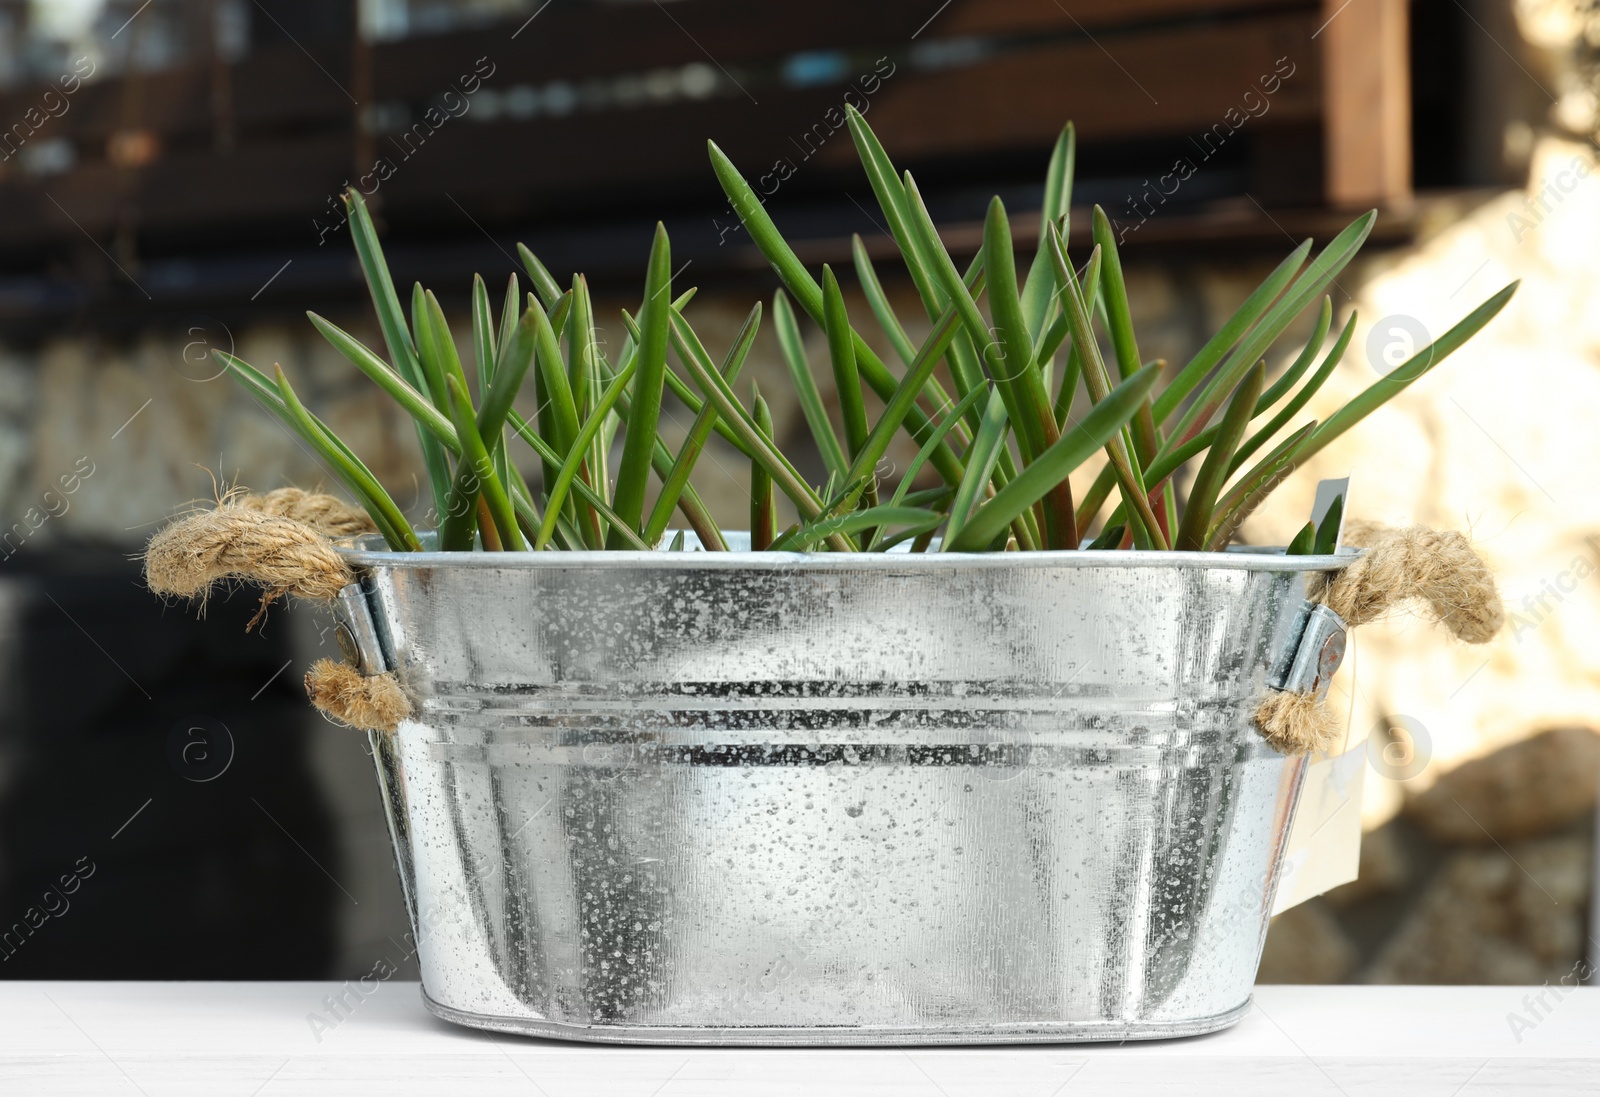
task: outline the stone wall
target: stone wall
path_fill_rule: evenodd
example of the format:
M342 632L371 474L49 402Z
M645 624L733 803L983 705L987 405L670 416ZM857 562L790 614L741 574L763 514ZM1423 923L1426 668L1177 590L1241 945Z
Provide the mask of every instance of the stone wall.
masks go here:
M212 498L219 484L242 484L259 491L287 484L339 488L308 451L205 356L209 345L233 352L267 373L281 363L303 400L363 458L404 509L418 517L428 509L419 496L417 444L410 420L303 321L262 322L234 332L218 324L150 334L128 343L70 334L29 351L0 354L0 522L23 523L40 545L61 537L137 547L156 523L187 502ZM1128 279L1145 357L1182 361L1222 322L1274 264L1266 260L1129 266ZM756 383L773 408L776 434L817 481L823 477L772 332L769 297L764 325L739 383L742 396ZM715 435L697 471L696 484L724 525L743 529L748 520L748 462ZM700 295L688 313L707 346L718 357L731 344L759 292ZM35 532L24 518L29 510L47 513L45 495L86 456L96 470ZM802 321L806 345L823 399L837 412L837 401L821 328ZM909 283L888 286L914 342L929 328ZM887 361L894 359L863 298L847 293L850 314ZM328 317L376 349L383 346L375 322L365 310ZM621 345L620 308L636 309L636 301L597 301L596 312L608 343ZM680 442L691 419L669 395L662 424L669 446ZM916 448L901 435L888 458L903 469ZM537 467L519 445L524 471L536 481ZM456 308L458 338L469 330L463 310Z
M1510 618L1502 636L1481 649L1458 644L1417 617L1405 616L1363 628L1333 696L1350 714L1348 743L1367 741L1372 761L1363 809L1368 833L1361 887L1285 914L1271 938L1262 978L1301 981L1353 978L1384 982L1555 982L1600 954L1587 927L1593 869L1595 785L1600 759L1591 728L1600 725L1600 506L1586 455L1594 444L1593 416L1600 400L1600 264L1590 243L1600 231L1600 166L1591 145L1551 138L1537 145L1528 188L1486 201L1352 288L1360 317L1352 354L1307 410L1320 416L1382 375L1387 353L1425 332L1437 336L1488 294L1514 279L1522 284L1506 310L1481 335L1286 484L1280 504L1246 526L1246 535L1264 542L1285 537L1319 477L1352 474L1353 513L1392 524L1412 521L1468 530L1498 574Z
M1261 982L1333 982L1483 984L1572 984L1593 974L1588 924L1594 853L1596 785L1600 777L1600 736L1588 728L1552 729L1445 772L1426 792L1410 796L1404 811L1364 836L1359 880L1283 913L1272 925L1259 977Z

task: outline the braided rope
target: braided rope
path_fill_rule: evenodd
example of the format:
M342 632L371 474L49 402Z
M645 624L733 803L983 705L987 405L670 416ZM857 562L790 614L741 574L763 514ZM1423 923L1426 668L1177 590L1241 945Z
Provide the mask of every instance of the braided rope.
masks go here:
M368 516L333 497L286 488L261 496L231 493L214 509L197 511L168 525L151 538L145 553L146 581L152 591L161 595L204 600L216 585L233 581L250 581L266 588L264 605L286 594L317 601L331 600L354 576L329 540L374 530Z

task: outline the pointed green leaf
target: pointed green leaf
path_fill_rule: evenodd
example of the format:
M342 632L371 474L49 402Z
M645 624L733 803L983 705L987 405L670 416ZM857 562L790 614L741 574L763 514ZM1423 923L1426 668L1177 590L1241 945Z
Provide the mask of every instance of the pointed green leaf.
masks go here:
M472 302L473 338L480 402L484 399L493 377L497 353L494 326L486 284L480 275L475 274L473 279Z
M1301 457L1305 458L1317 452L1436 366L1480 330L1501 311L1520 285L1518 281L1510 284L1487 300L1440 338L1418 352L1406 362L1375 382L1329 417L1317 430Z
M1059 481L1066 478L1093 453L1105 447L1125 425L1159 380L1160 369L1150 365L1119 385L1050 448L976 511L946 550L950 551L981 551L996 539L1018 515L1038 501Z
M801 308L816 322L821 323L821 289L777 230L761 201L722 151L712 142L707 143L715 174L752 239ZM899 382L857 332L853 333L858 369L862 378L882 400L889 401ZM936 452L932 463L948 484L959 481L962 465L946 444ZM913 405L904 413L902 424L920 445L931 429L927 415ZM922 393L937 405L947 399L929 377Z
M540 550L547 547L556 529L556 519L583 464L590 444L599 432L603 423L632 379L639 360L633 358L618 372L598 399L594 408L579 429L562 465L546 493L545 518L539 529L534 548Z
M559 285L548 270L529 248L519 243L517 247L518 253L538 295L546 310L552 309L562 295Z
M863 117L854 107L846 105L846 117L857 152L879 205L887 221L890 234L896 243L930 320L936 319L948 301L937 287L937 279L910 227L905 193L898 173L880 142Z
M1082 358L1083 378L1092 400L1097 404L1109 395L1109 377L1090 323L1082 294L1059 233L1052 230L1048 241L1056 271L1062 306L1068 317L1074 343ZM1166 548L1166 542L1149 501L1146 489L1123 437L1119 435L1111 438L1107 446L1112 468L1130 514L1129 521L1136 543L1143 547ZM1099 251L1097 246L1088 267L1091 272L1097 272ZM1147 373L1153 367L1144 367L1140 375Z
M306 410L281 369L276 370L276 387L288 421L297 431L340 476L362 502L383 534L391 549L398 551L420 551L420 544L400 510L364 464L341 443L335 443L333 433Z
M777 534L776 500L772 478L759 461L751 461L750 466L750 525L751 551L764 551L771 546ZM773 435L773 422L770 409L753 383L752 419L756 427L770 443Z
M887 298L860 234L852 234L852 259L857 275L869 304L883 331L903 363L909 365L915 356L916 351Z
M824 325L845 431L846 445L851 458L858 456L867 441L868 429L863 395L861 389L851 329L839 285L830 267L825 264L823 268Z
M420 283L414 283L411 299L412 325L415 331L419 366L419 387L439 411L447 413L445 398L445 371L432 328L426 292Z
M1233 394L1217 434L1192 486L1173 547L1180 551L1199 551L1203 548L1217 498L1225 481L1233 454L1244 434L1265 385L1265 365L1259 364L1247 374Z
M483 439L478 430L469 394L463 381L453 374L447 374L446 383L452 420L462 443L463 451L451 497L453 503L475 500L480 494L486 504L501 544L507 549L520 551L526 548L506 489L497 476ZM441 535L441 547L448 551L453 547L445 543Z
M349 188L345 196L352 239L394 370L411 386L425 389L413 340L370 214L357 189ZM419 425L418 437L436 508L444 505L449 485L448 465L436 440Z
M716 405L707 403L700 408L683 445L661 487L644 532L645 541L653 543L662 536L685 488L689 482L690 475L711 434L717 420ZM760 328L763 306L758 302L752 309L723 362L720 373L730 389L740 374Z
M1317 530L1313 523L1307 522L1290 542L1285 551L1285 555L1291 556L1300 555L1310 555L1317 552L1316 543Z
M875 528L885 529L906 526L912 534L933 530L945 517L935 512L919 508L879 506L829 517L787 532L771 546L771 551L804 551L811 545L831 537L851 535Z
M1307 239L1286 257L1166 386L1154 404L1154 417L1158 423L1164 423L1206 376L1271 307L1298 273L1310 252L1312 241Z
M957 540L987 488L1010 427L1005 404L996 385L989 388L989 397L975 438L965 457L967 473L957 488L951 507L945 543L948 547Z
M1069 121L1060 132L1049 163L1040 215L1041 219L1037 249L1022 292L1022 308L1031 337L1037 341L1053 308L1055 295L1055 281L1048 250L1048 233L1051 225L1056 225L1065 235L1065 227L1062 223L1069 213L1075 164L1075 129ZM1041 366L1053 355L1053 351L1037 355Z
M1142 368L1115 235L1108 217L1100 206L1095 205L1092 217L1092 235L1099 247L1101 258L1099 286L1104 304L1107 325L1120 378L1125 379ZM1157 446L1153 415L1149 409L1141 409L1134 419L1131 432L1135 455L1141 464L1148 464L1156 452Z
M665 381L667 348L670 336L672 311L670 243L664 225L657 224L651 250L643 301L639 317L640 333L637 368L630 396L630 411L624 438L624 447L613 497L613 507L635 533L643 531L643 511L655 444Z
M827 472L842 474L849 464L849 458L845 453L832 424L812 373L796 319L783 289L775 291L773 304L775 333L799 404Z

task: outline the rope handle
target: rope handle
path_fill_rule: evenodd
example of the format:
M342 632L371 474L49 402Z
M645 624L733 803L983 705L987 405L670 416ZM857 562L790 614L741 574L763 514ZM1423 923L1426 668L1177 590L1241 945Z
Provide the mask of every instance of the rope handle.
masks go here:
M263 608L287 594L314 601L329 601L355 576L333 547L332 540L376 531L368 515L332 496L284 487L260 496L237 491L226 494L214 509L199 509L164 526L148 543L145 555L146 582L156 594L204 601L215 585L244 581L264 586Z
M377 531L366 513L330 495L284 487L260 496L238 491L227 494L214 509L199 509L167 525L150 540L144 557L147 586L158 595L205 601L215 586L246 582L264 586L260 608L249 624L252 628L272 603L286 595L317 602L330 602L357 576L334 548L332 541ZM353 667L327 659L316 662L304 680L312 704L335 721L361 729L392 732L414 709L392 671L366 677Z
M1346 542L1367 549L1338 573L1314 575L1307 596L1338 614L1350 628L1373 621L1411 601L1424 602L1433 617L1461 640L1474 644L1486 643L1500 631L1506 615L1491 571L1463 534L1417 526L1390 528L1355 521L1347 525ZM1271 690L1258 704L1255 721L1268 742L1285 754L1294 755L1328 750L1339 738L1342 725L1319 694Z

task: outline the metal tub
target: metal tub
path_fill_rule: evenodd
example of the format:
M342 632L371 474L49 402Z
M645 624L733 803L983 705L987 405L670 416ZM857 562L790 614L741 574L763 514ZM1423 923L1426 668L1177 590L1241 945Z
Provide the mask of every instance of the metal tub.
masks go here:
M398 554L358 550L349 556L364 578L340 605L369 669L394 668L419 707L413 720L371 740L431 1011L480 1028L570 1039L634 1043L873 1044L1110 1040L1191 1035L1229 1026L1246 1011L1305 765L1268 747L1250 720L1270 672L1293 657L1304 624L1306 576L1348 561L1265 552L814 555L727 553Z

